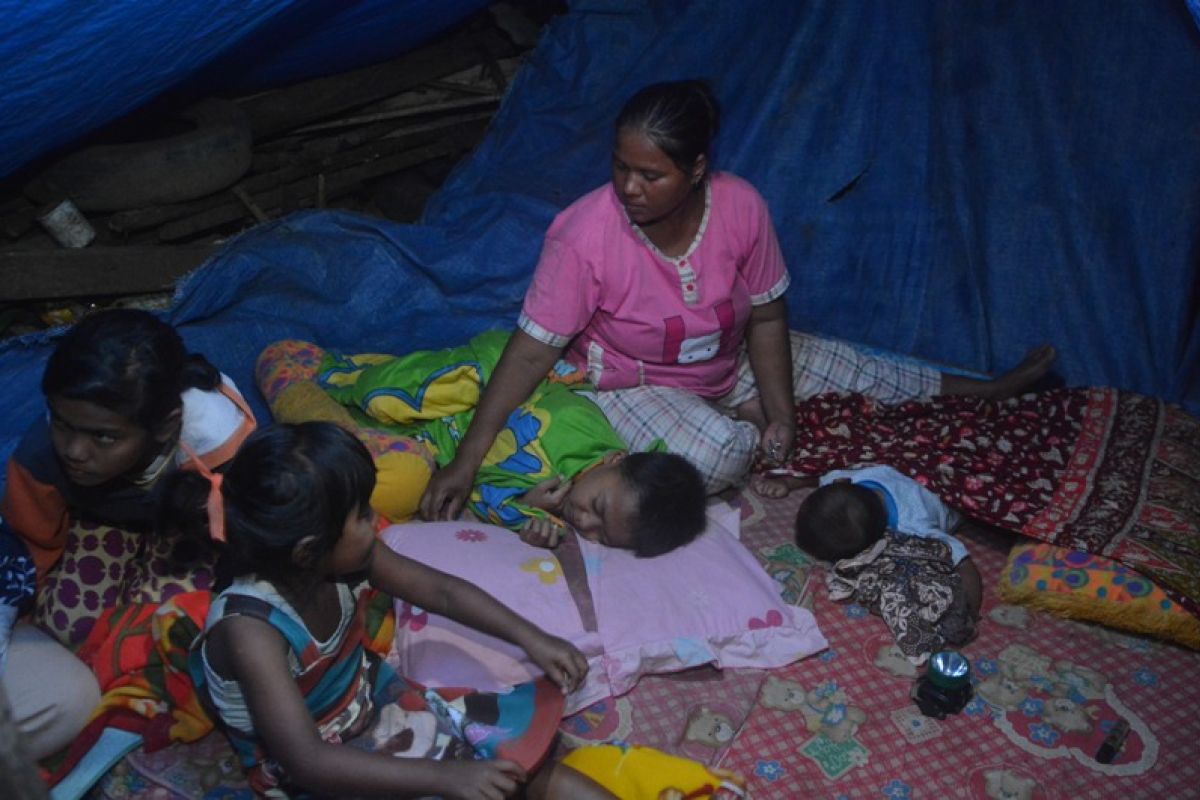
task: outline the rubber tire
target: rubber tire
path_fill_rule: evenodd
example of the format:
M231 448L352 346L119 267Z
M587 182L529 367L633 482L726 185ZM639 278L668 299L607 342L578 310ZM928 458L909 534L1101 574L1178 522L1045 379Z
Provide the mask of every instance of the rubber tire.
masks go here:
M125 144L91 146L77 151L55 163L25 186L25 195L39 203L51 203L68 197L84 212L109 212L186 201L207 195L232 185L246 173L251 163L253 139L247 115L235 102L211 97L183 110L178 117L194 124L194 129L181 134L154 140Z

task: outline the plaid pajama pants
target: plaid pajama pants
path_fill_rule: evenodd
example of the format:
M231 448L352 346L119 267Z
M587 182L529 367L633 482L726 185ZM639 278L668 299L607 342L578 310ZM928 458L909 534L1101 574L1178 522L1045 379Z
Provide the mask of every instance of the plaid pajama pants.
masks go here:
M687 457L699 470L710 494L740 483L746 477L759 442L759 432L751 422L732 418L737 406L758 396L757 387L744 349L738 361L736 383L729 393L716 400L706 400L679 388L656 386L644 386L596 392L594 398L631 451L643 450L658 438L664 440L669 451ZM793 365L793 389L796 400L827 392L858 392L886 403L929 397L939 392L941 376L937 369L920 363L887 356L870 354L848 343L792 331L790 335Z

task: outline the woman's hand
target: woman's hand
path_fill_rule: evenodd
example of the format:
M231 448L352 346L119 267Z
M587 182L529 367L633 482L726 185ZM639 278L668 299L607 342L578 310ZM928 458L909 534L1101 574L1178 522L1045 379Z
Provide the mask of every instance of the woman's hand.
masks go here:
M525 773L518 764L511 761L498 759L489 761L446 761L438 762L439 769L444 770L445 777L444 786L439 790L438 795L457 800L502 800L513 795L526 779Z
M557 546L561 541L566 532L566 528L555 520L546 518L529 518L520 531L519 535L522 541L532 546L551 549Z
M554 476L538 484L523 495L521 499L521 503L544 510L557 513L561 508L564 501L572 486L572 482L560 476Z
M767 426L760 440L760 445L765 463L771 466L780 466L788 463L795 441L795 430L792 424L777 422L771 422Z
M474 469L456 459L433 474L420 501L419 508L420 516L426 520L452 520L457 518L471 490L474 478Z
M582 653L570 642L538 630L528 643L523 645L529 656L566 695L580 687L588 672L588 663Z

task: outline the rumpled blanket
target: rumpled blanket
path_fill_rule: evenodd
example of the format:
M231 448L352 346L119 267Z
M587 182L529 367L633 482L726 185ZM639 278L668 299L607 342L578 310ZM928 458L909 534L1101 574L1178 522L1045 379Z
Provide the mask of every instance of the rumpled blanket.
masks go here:
M105 728L111 727L138 733L144 738L144 749L150 753L174 742L193 742L213 731L214 723L201 703L188 670L188 654L192 643L202 630L212 600L210 591L194 591L176 595L165 602L132 604L104 610L77 655L95 672L103 696L87 725L67 750L65 756L43 775L51 787L69 773L97 741ZM395 622L390 595L376 593L367 606L365 642L366 649L385 657L394 638Z
M977 520L1062 547L1111 558L1146 575L1192 613L1200 613L1200 420L1155 398L1108 388L1073 388L1034 393L998 402L971 397L943 396L888 406L859 395L818 395L796 405L796 442L789 468L802 474L820 475L828 471L866 463L887 464L918 481L945 502Z
M949 548L943 541L889 532L865 552L836 563L826 577L830 599L835 601L849 598L882 617L895 638L902 653L915 665L923 664L932 653L945 648L961 646L974 638L975 624L968 608L961 580L951 560Z

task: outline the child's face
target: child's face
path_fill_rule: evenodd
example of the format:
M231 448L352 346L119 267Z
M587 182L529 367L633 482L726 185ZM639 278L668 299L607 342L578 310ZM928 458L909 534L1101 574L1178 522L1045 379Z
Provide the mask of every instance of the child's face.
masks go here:
M585 539L612 547L634 549L634 524L637 518L638 498L635 489L629 485L619 470L619 459L607 459L577 479L563 502L562 517Z
M91 402L51 395L48 399L50 415L49 429L52 445L70 482L86 487L99 486L123 475L144 469L161 447L148 430L122 415Z
M327 574L337 577L357 574L366 571L369 567L373 557L375 541L376 515L369 507L365 513L357 509L348 516L339 539L327 556Z

